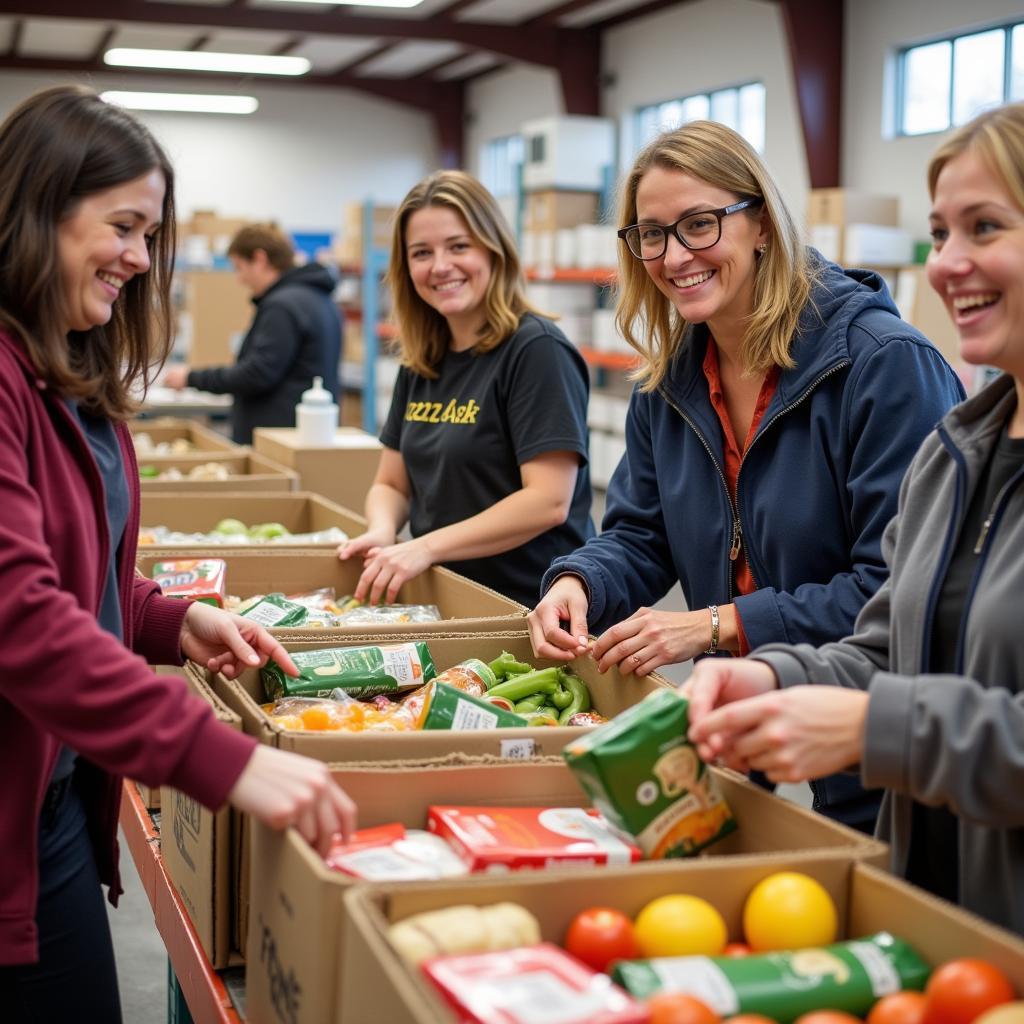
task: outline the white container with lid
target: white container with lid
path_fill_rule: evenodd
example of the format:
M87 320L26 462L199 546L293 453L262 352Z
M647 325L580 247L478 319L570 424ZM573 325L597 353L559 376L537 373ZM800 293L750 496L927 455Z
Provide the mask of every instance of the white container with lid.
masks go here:
M302 393L301 400L296 407L296 419L298 438L301 445L332 447L339 420L339 408L330 392L323 387L323 378L318 376L313 379L313 386Z

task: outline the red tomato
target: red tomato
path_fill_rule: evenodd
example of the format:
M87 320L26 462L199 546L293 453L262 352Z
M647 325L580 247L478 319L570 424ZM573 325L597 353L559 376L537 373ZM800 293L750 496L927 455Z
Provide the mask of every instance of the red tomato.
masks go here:
M866 1024L922 1024L926 1005L926 998L924 994L916 991L904 991L885 996L877 1001L866 1018Z
M753 952L752 948L747 943L739 942L734 942L726 944L720 955L728 957L737 958L745 957L751 955Z
M678 993L660 993L649 998L645 1004L650 1015L648 1024L720 1024L721 1018L703 1002L689 995Z
M611 962L620 959L635 959L641 956L635 936L632 922L628 916L615 909L603 907L594 907L580 912L571 922L565 937L564 945L567 951L594 969L605 972Z
M926 1004L923 1024L968 1024L988 1009L1015 999L1015 993L1011 983L1000 969L982 959L964 958L946 962L933 972L925 988Z
M794 1024L863 1024L861 1019L846 1012L833 1010L821 1010L807 1013L797 1018Z

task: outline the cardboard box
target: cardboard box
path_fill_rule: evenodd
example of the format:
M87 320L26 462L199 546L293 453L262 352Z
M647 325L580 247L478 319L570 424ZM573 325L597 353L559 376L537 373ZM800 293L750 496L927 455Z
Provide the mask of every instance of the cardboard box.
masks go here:
M362 511L368 491L374 479L383 447L378 439L365 431L351 428L338 428L333 445L312 447L302 444L296 428L257 428L254 432L254 446L256 451L299 474L302 488L321 495L347 508Z
M182 299L182 311L191 319L191 346L184 356L192 369L234 364L239 339L248 329L254 314L250 293L236 279L233 273L226 270L179 270Z
M246 492L228 492L213 494L146 492L142 494L140 523L143 529L159 526L185 532L208 532L223 518L236 518L247 524L280 522L292 533L307 533L338 527L351 537L365 532L367 523L364 517L317 495L301 491L285 494L273 494ZM159 555L164 559L195 557L191 552L201 550L184 545L159 547L144 545L139 548L140 556ZM246 547L245 551L295 549L294 545L276 544ZM240 549L208 545L201 549L204 556ZM335 544L311 545L299 546L334 550Z
M524 142L523 185L526 190L547 189L585 190L598 192L606 187L606 179L615 162L615 122L608 118L579 115L562 115L523 122L520 129Z
M908 264L914 247L909 232L897 227L857 223L844 225L826 224L810 225L809 230L809 243L828 259L848 267L890 268Z
M843 225L858 223L897 226L899 222L899 197L863 193L843 188L821 188L809 190L806 212L806 221L808 225L826 224Z
M486 730L429 730L397 733L381 732L310 732L285 730L273 723L260 707L266 700L258 669L248 669L234 681L217 674L211 683L226 705L241 716L243 729L264 743L311 756L325 762L384 761L439 758L455 750L469 755L504 757L519 759L560 754L563 747L581 733L575 728L545 726ZM528 631L515 632L418 633L404 638L426 641L439 673L471 656L490 661L504 650L541 668L559 663L533 657ZM594 661L586 656L569 663L590 689L595 709L610 718L636 703L651 691L672 685L655 673L642 679L613 669L601 676ZM401 642L402 634L366 634L326 643L320 635L308 632L283 643L288 650Z
M709 901L723 914L732 939L742 937L742 908L747 895L757 882L775 871L793 869L815 877L830 893L838 909L842 938L860 937L886 930L909 942L932 967L961 956L981 957L1003 968L1019 991L1024 991L1024 941L863 862L806 855L782 856L737 862L711 858L696 862L650 865L647 871L608 868L600 887L600 903L634 916L651 899L670 893L693 893ZM401 959L387 940L387 926L416 913L461 903L481 905L509 899L528 908L540 921L543 940L561 943L572 916L595 903L594 878L521 873L499 880L487 879L401 886L381 885L352 887L344 896L343 977L360 979L358 985L342 986L335 1024L375 1019L397 1024L453 1024L457 1017L420 973Z
M190 442L195 451L173 456L178 459L186 460L205 461L214 455L220 453L233 454L245 449L228 438L194 420L167 416L150 419L139 419L129 422L129 428L133 435L147 433L154 444L182 439ZM141 458L148 459L144 454Z
M180 458L166 456L140 457L139 466L154 466L162 472L174 468L185 474L186 479L168 480L140 477L140 485L143 493L173 492L178 493L263 492L291 492L299 489L299 474L265 456L245 448L236 452L213 453L207 459L198 459L193 456ZM187 475L196 466L211 462L223 466L229 475L223 480L188 479Z
M339 597L353 592L362 570L362 560L341 562L333 551L264 549L208 548L200 557L222 557L227 563L226 584L228 594L243 598L275 591L288 595L331 586ZM375 633L382 635L394 633L405 637L421 633L436 634L441 631L466 632L472 630L495 632L524 629L526 608L488 588L441 567L433 567L405 584L399 592L399 602L414 604L436 604L445 619L439 622L399 624L375 627ZM312 631L300 627L274 630L275 635L282 637L322 638L324 645L354 635L366 635L365 625ZM135 563L144 576L151 577L154 563L161 560L142 548Z
M234 813L228 806L214 814L192 798L169 787L162 787L161 851L165 867L187 910L198 938L212 966L216 968L227 966L231 959L235 885L232 880ZM206 683L193 673L185 673L191 690L210 704L217 719L235 729L241 730L241 720L219 700Z
M365 204L361 202L346 203L343 209L340 236L334 245L334 256L341 264L360 265L364 258L364 228ZM397 206L375 205L372 210L373 224L373 233L372 244L375 249L390 251L392 225Z
M589 191L562 191L550 189L525 194L524 229L536 232L556 232L562 229L573 229L579 224L596 222L598 214L598 193ZM575 266L575 257L566 264Z
M247 1015L254 1024L312 1024L335 1019L350 1022L403 1020L388 983L376 984L382 968L360 951L351 954L347 948L351 927L343 924L342 896L357 884L352 877L330 870L294 829L279 834L254 821L252 849L252 898L247 958ZM363 764L332 765L332 773L359 806L361 828L399 821L409 827L423 827L429 804L532 806L586 806L586 797L561 759L548 759L519 765L453 756L445 761L400 763L390 766ZM879 863L887 856L885 846L759 789L737 775L719 772L723 795L735 811L741 827L698 863L732 862L748 873L767 863L775 870L794 859L783 851L807 848L826 864L834 857L837 871L856 856ZM466 879L458 888L511 891L543 879L551 882L544 892L556 908L565 907L561 886L574 893L588 892L589 904L618 899L635 871L639 886L650 888L686 872L691 862L646 862L626 869L572 867ZM385 887L389 892L411 890L411 899L449 890L446 881ZM453 901L445 896L432 906L444 906ZM357 1009L337 1017L340 1006ZM501 896L465 902L493 902Z
M152 787L142 783L134 783L145 806L148 810L157 811L161 810L161 792L160 787Z

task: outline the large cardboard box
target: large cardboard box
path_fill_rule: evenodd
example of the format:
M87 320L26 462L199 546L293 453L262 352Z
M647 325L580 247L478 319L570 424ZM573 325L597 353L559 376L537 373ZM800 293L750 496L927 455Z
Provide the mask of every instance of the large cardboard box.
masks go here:
M823 858L804 854L746 861L707 859L694 862L652 865L647 870L609 869L602 879L599 901L595 899L594 878L518 873L503 879L396 886L386 885L352 887L345 896L342 979L358 979L358 983L342 986L334 1024L386 1019L391 1024L455 1024L457 1017L420 973L402 960L387 939L387 926L416 913L462 903L481 905L507 900L522 904L540 920L543 939L560 944L573 915L597 902L635 916L649 900L671 893L691 893L711 902L724 916L732 939L742 938L742 908L747 895L756 883L775 871L793 869L815 877L830 893L838 909L842 938L856 938L887 930L910 943L932 967L959 956L981 957L1003 968L1020 991L1024 991L1024 941L861 861Z
M250 294L230 271L211 269L178 270L182 301L181 313L188 319L189 329L183 333L191 339L185 359L193 369L234 364L238 340L248 329L254 314Z
M162 787L161 851L165 867L185 906L204 951L214 968L226 967L231 960L235 885L231 879L235 845L235 814L228 806L215 813L208 810L195 800L170 787ZM241 730L240 719L221 702L203 680L193 673L185 673L191 690L212 705L216 719L235 729Z
M344 507L360 511L364 509L366 496L375 476L383 447L378 439L365 431L351 428L338 428L331 446L307 446L302 443L296 428L256 428L253 440L255 450L298 473L304 490L320 494Z
M337 527L352 538L366 531L367 523L363 516L310 492L274 493L234 492L202 494L176 492L142 493L140 529L162 526L181 532L208 532L223 518L237 518L247 525L279 522L292 533L310 533ZM142 544L139 549L139 555L160 555L165 558L191 557L196 548L185 545L160 547ZM273 544L248 546L245 550L297 548L286 543L277 542ZM310 545L306 543L298 547L334 549L336 544ZM215 549L220 552L240 550L226 546ZM217 546L207 545L203 551Z
M202 461L193 456L181 458L164 456L144 457L139 458L139 467L154 467L162 473L176 468L185 478L167 480L141 476L140 483L143 493L171 492L182 493L261 492L291 492L299 489L299 474L265 456L244 448L234 452L214 453ZM225 480L191 479L187 476L195 467L206 463L213 463L223 467L228 475Z
M342 897L355 883L348 876L329 870L294 829L280 834L253 822L250 931L247 949L247 1015L254 1024L310 1024L337 1019L338 1006L356 1000L361 1012L344 1018L350 1022L391 1021L391 993L376 991L380 967L371 964L369 977L338 968L348 962L347 931L342 923ZM393 765L353 764L332 766L332 773L359 806L360 828L398 821L409 827L424 827L428 805L439 803L485 806L587 806L586 797L562 759L547 759L519 765L454 756L445 761L400 763ZM709 851L712 858L760 865L764 852L816 849L820 858L863 857L879 864L886 855L886 847L817 815L775 797L731 773L720 772L719 781L741 827ZM550 878L554 890L562 883L589 888L591 903L599 891L603 903L612 877L617 888L623 878L681 872L686 866L675 860L668 869L663 862L638 863L624 872L603 868L567 868L525 875ZM496 883L494 875L475 876L463 885L516 886L525 872L516 872L513 879ZM415 892L446 887L446 883L412 883Z
M203 462L217 453L236 453L244 449L225 436L194 420L168 416L149 419L137 419L130 422L129 428L133 435L146 433L155 445L164 442L172 442L180 439L188 442L193 450L173 457ZM139 459L147 459L151 456L142 454Z
M339 561L334 551L299 550L285 551L265 547L258 550L219 549L210 548L188 556L224 558L227 566L226 583L228 594L242 598L273 592L296 594L330 586L339 598L354 591L362 569L362 560ZM436 634L441 631L465 632L471 630L494 632L525 629L526 608L488 588L441 567L433 567L403 585L398 596L400 603L437 605L444 621L374 626L375 633L407 636L419 633ZM324 645L354 635L366 635L365 625L310 631L300 627L272 630L279 637L322 638ZM151 578L154 564L160 560L141 548L136 564L143 575Z
M598 215L598 193L589 191L565 191L549 189L525 194L524 229L534 232L555 232L561 229L573 229L580 224L591 224L596 222ZM574 259L566 265L575 265Z
M825 224L841 225L856 224L872 224L894 226L899 224L899 197L863 193L844 188L820 188L809 190L805 221L810 225Z
M365 203L355 202L345 204L342 213L341 233L334 247L334 256L341 264L358 265L362 263L364 255L364 218ZM373 223L373 231L372 244L374 248L386 251L390 249L392 225L397 208L393 206L375 204L372 211Z
M258 669L247 669L234 681L217 674L211 682L220 698L242 718L243 729L266 744L301 753L325 762L374 761L438 758L455 751L476 756L492 756L519 759L560 754L565 745L580 735L578 728L550 726L455 731L431 730L404 732L313 732L285 730L271 720L259 706L267 700ZM426 641L439 672L473 656L489 662L506 650L520 659L542 668L559 663L533 657L528 631L504 633L470 632L460 634L420 633L405 638ZM602 676L592 658L582 657L569 663L590 690L595 709L610 718L643 699L649 692L672 685L656 673L641 679L612 669ZM360 646L375 643L394 643L404 639L400 634L369 634L327 643L317 634L307 633L283 643L288 650Z

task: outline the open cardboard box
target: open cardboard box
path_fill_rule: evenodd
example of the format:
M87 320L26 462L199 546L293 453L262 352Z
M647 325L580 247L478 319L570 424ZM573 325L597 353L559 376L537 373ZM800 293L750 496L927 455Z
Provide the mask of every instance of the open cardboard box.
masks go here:
M143 493L173 492L178 493L208 493L253 491L262 492L295 492L300 484L298 474L264 456L243 448L235 452L213 453L209 458L198 460L194 455L180 458L167 456L141 457L138 465L155 467L161 472L175 468L184 475L184 479L168 480L140 476L140 485ZM188 479L188 474L194 467L210 462L223 466L228 475L225 480Z
M379 1020L395 1024L453 1024L459 1019L425 978L399 956L387 939L387 926L416 913L459 904L484 905L506 900L522 904L540 920L543 939L560 944L573 915L598 902L634 917L649 900L670 893L691 893L710 901L723 915L731 938L742 939L742 910L747 895L758 881L778 870L797 870L815 878L830 892L839 913L840 938L856 938L887 930L910 943L932 967L959 956L981 957L1003 968L1020 992L1024 992L1024 941L863 862L803 854L736 860L706 859L649 865L646 870L608 869L596 894L593 877L522 872L499 879L485 878L423 884L357 886L345 894L342 978L359 982L341 986L334 1024Z
M226 806L214 814L190 797L166 786L161 789L161 852L167 872L182 899L203 949L214 969L239 961L238 954L232 955L233 923L236 919L235 894L239 888L234 881L234 865L237 861L242 817ZM191 691L210 704L217 719L235 729L241 730L241 720L220 701L205 682L194 673L186 672L185 677Z
M212 683L219 697L241 717L244 730L269 745L301 753L325 762L372 761L442 757L453 751L479 756L523 758L560 754L563 747L581 734L579 728L548 726L454 731L436 730L401 732L309 732L282 729L259 708L266 700L259 669L247 669L234 681L217 674ZM308 650L323 647L349 647L414 640L426 642L439 673L471 657L489 662L506 650L519 659L541 668L560 663L534 657L526 629L514 632L470 632L459 634L366 634L328 643L307 633L302 639L283 642L287 650ZM568 663L590 689L594 708L609 719L638 702L652 691L672 685L655 673L641 679L613 669L601 676L593 659L584 656Z
M182 439L189 441L195 450L180 457L200 461L217 452L237 452L243 448L225 436L194 420L176 417L159 417L150 419L135 419L128 424L132 434L147 433L155 444ZM139 458L146 459L149 457L143 454Z
M275 546L265 545L258 548L226 548L190 549L187 558L223 558L226 563L226 584L228 594L242 598L273 592L295 594L331 586L339 598L354 591L362 569L362 559L340 561L333 550L279 550ZM486 587L441 567L433 567L403 585L398 596L399 603L436 605L443 617L441 621L373 626L375 634L396 634L436 633L440 631L464 632L473 629L495 632L524 629L526 608ZM299 627L271 630L281 638L322 639L324 644L356 634L365 635L367 626L360 625L312 631ZM154 564L169 559L164 555L156 558L141 547L137 559L137 568L151 578Z
M358 1010L344 1019L353 1022L406 1020L403 1000L387 984L377 985L384 973L380 965L361 950L349 956L350 927L342 925L344 894L358 884L349 876L330 870L293 828L281 833L252 822L251 903L247 952L247 1016L255 1024L318 1024L336 1019L340 1003L352 1003ZM357 804L361 828L399 821L408 827L425 828L427 807L439 803L484 806L588 806L588 799L561 758L548 758L522 763L450 755L447 759L380 764L362 763L332 765L332 773ZM838 871L852 857L883 863L886 846L766 792L732 773L716 772L721 791L740 825L734 833L710 847L699 863L733 862L741 872L791 863L793 850L815 850L823 862L835 857ZM648 890L685 871L691 861L645 862L626 869L569 867L540 872L515 872L512 876L477 875L461 883L471 888L515 890L523 877L549 880L548 892L589 892L589 903L619 899L619 891L635 878ZM411 888L415 897L448 888L448 881L387 886L387 891ZM554 907L565 907L565 898L552 896ZM442 899L431 906L449 905Z
M274 493L236 492L211 494L166 492L142 494L140 523L143 529L161 526L184 532L208 532L224 518L237 518L248 526L259 523L280 523L292 533L307 533L338 527L351 538L365 532L368 524L364 517L310 492ZM183 545L162 546L141 545L139 555L159 555L162 559L195 557L197 546ZM262 545L249 545L245 547L205 545L203 550L213 547L218 553L288 548L295 551L296 545L278 543ZM335 550L335 543L312 545L308 543L296 546L303 548Z

